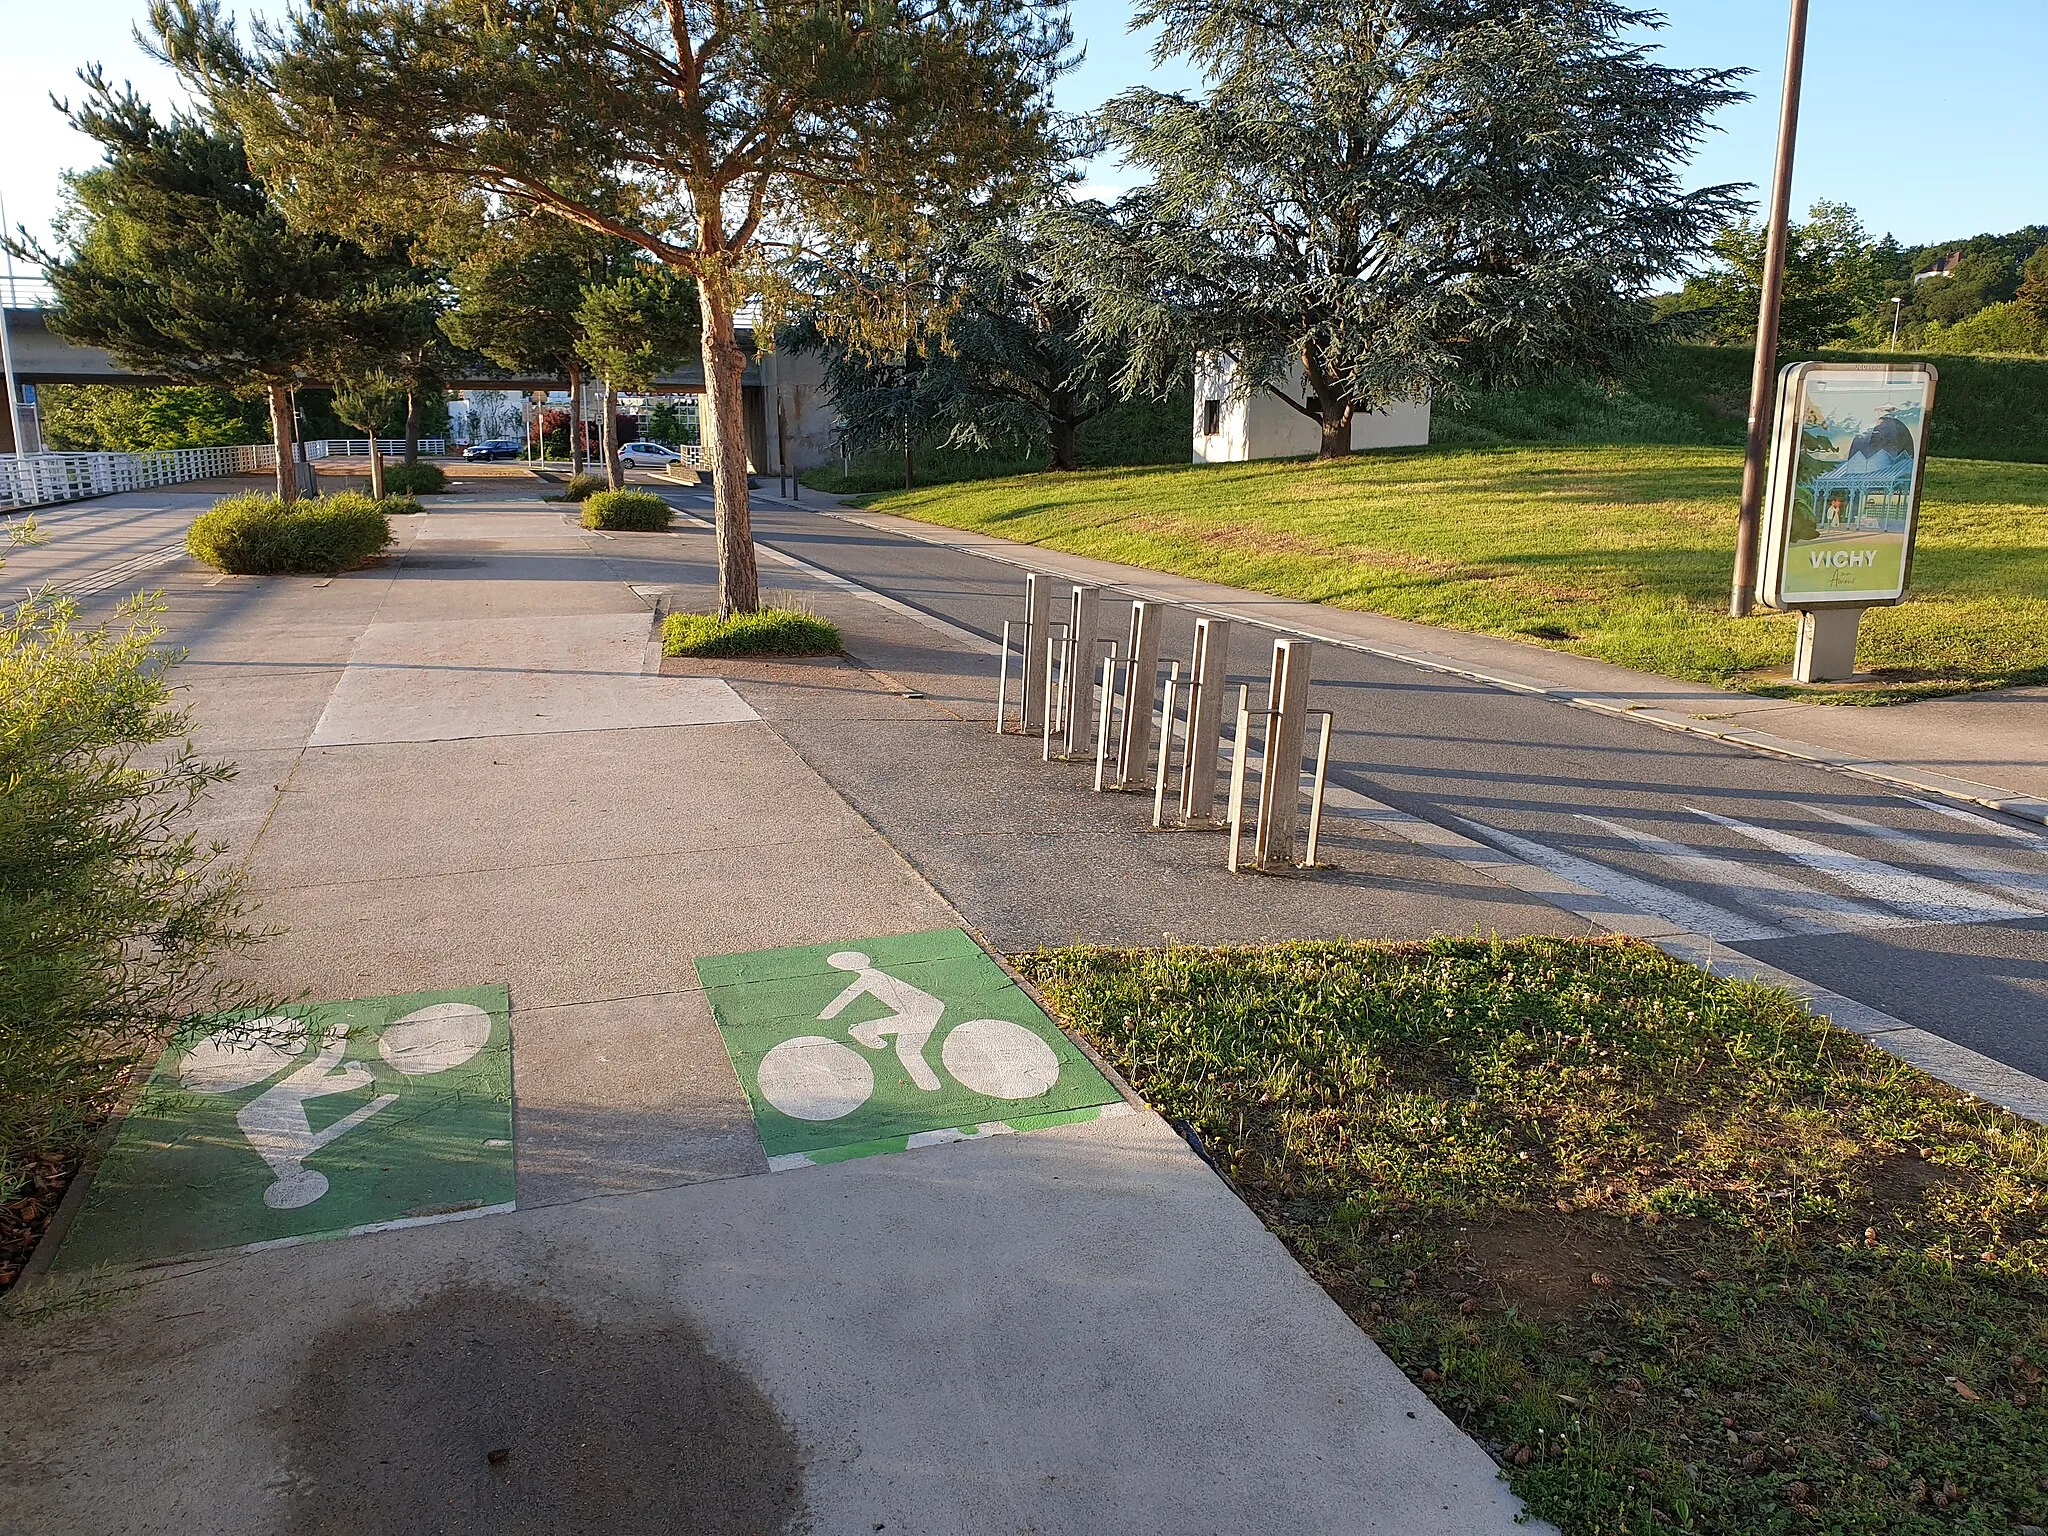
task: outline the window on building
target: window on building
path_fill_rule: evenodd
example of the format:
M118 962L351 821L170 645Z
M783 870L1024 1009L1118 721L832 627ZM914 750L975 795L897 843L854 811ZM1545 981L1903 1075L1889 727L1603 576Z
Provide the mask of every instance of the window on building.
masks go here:
M1218 435L1221 429L1221 408L1222 404L1221 400L1210 399L1203 403L1202 433L1206 436Z

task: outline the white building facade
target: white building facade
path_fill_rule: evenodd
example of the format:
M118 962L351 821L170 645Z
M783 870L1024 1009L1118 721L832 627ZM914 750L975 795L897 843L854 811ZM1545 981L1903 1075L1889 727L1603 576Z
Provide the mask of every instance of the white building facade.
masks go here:
M1200 353L1195 366L1192 460L1197 463L1218 463L1311 455L1321 451L1320 425L1263 388L1245 394L1239 389L1237 361L1225 352ZM1401 402L1380 411L1357 413L1352 423L1352 447L1357 450L1428 445L1430 434L1430 406L1423 402ZM1292 396L1303 398L1304 376L1298 361L1281 384Z

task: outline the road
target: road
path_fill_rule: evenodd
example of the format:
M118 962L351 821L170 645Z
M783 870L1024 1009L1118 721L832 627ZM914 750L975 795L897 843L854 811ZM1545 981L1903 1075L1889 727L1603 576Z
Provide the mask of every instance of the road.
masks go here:
M1335 713L1332 781L1465 836L2028 1073L2048 1079L2048 836L2020 821L1894 792L1867 780L1323 644L1316 648L1311 706ZM1021 575L1015 566L826 515L756 503L755 532L759 542L995 641L1005 620L1022 618ZM1267 642L1238 625L1230 677L1263 691ZM1182 612L1165 634L1164 655L1187 657L1193 617ZM1105 592L1104 634L1119 627Z
M2048 1079L2048 836L2020 821L1888 790L1875 782L1391 661L1362 651L1317 645L1311 706L1335 712L1333 782L1798 976L2034 1076ZM994 641L1004 620L1021 617L1021 579L1017 566L764 499L755 506L755 536L766 545ZM176 560L185 522L218 491L185 487L43 511L44 545L10 552L6 588L58 581L97 607L150 583L153 573ZM1238 625L1230 677L1263 688L1267 641L1248 625ZM1176 613L1163 653L1186 657L1193 618ZM707 497L672 491L677 502L708 516ZM1104 633L1120 624L1105 593Z

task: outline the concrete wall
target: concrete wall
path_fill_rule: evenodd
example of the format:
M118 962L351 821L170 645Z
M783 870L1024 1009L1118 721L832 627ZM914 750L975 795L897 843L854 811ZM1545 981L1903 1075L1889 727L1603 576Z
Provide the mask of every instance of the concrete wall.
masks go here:
M781 473L776 426L778 400L786 417L790 463L798 472L838 462L840 454L834 434L838 418L824 382L822 360L814 353L797 354L774 351L762 355L759 361L762 400L763 450L755 465L761 474Z
M1236 393L1237 364L1225 353L1204 353L1196 359L1191 458L1196 463L1242 462L1248 460L1311 455L1321 450L1320 426L1263 388L1244 398ZM1429 442L1430 408L1427 402L1401 402L1382 411L1357 414L1353 420L1352 447L1359 450L1425 445ZM1282 385L1298 399L1303 395L1303 371L1297 363ZM1217 431L1205 430L1213 422Z

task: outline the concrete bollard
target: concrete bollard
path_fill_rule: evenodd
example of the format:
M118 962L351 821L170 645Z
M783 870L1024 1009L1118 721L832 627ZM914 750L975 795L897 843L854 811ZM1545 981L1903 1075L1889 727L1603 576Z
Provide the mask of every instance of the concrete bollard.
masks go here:
M1294 837L1299 823L1300 781L1304 746L1312 645L1308 641L1282 638L1275 641L1253 860L1262 867L1277 861L1292 862Z
M1224 714L1230 631L1230 620L1203 617L1197 619L1191 659L1191 694L1188 706L1187 740L1183 761L1180 810L1183 821L1199 825L1212 825L1215 810L1218 749Z

